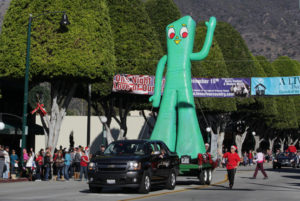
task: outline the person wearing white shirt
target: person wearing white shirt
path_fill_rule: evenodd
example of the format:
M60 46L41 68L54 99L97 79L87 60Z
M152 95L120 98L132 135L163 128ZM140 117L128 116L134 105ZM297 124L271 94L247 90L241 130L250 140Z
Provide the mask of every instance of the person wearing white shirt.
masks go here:
M10 147L6 146L4 152L3 150L5 160L6 170L7 171L3 172L3 179L9 179L10 175L10 161L9 152L9 148Z
M268 177L265 171L263 166L264 160L264 155L261 150L262 149L258 149L258 154L257 152L256 159L253 161L257 163L257 165L253 176L252 179L256 179L256 178L258 171L258 170L262 170L261 171L264 176L264 179L268 179Z

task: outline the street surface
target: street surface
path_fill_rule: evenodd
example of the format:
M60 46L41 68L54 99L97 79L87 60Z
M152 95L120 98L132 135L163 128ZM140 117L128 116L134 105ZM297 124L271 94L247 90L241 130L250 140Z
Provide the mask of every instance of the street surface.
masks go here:
M198 185L198 179L191 177L179 177L177 183L176 189L173 191L165 190L161 188L152 189L151 193L146 195L138 194L133 190L129 189L123 189L119 188L115 189L106 188L100 193L89 193L88 186L85 182L74 181L66 182L59 181L42 182L44 181L36 182L0 183L0 200L7 201L35 200L42 201L70 201L95 200L99 201L132 200L170 200L174 201L191 200L233 201L238 200L249 201L262 200L283 201L281 200L294 201L300 201L300 169L285 168L273 170L267 164L266 171L270 179L264 180L260 171L256 180L249 179L253 174L255 166L249 167L239 167L238 171L236 175L235 184L233 190L228 190L228 182L225 180L226 170L222 168L217 169L213 175L213 181L211 186L204 186Z

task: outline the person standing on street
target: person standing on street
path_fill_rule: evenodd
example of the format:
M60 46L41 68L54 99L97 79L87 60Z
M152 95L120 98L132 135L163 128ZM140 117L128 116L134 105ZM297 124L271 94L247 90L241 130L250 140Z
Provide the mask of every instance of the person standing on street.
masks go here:
M13 148L12 153L10 156L11 166L11 174L14 175L15 175L17 171L19 166L18 167L19 158L14 149Z
M256 179L256 178L258 171L258 170L262 170L261 171L264 176L264 179L268 179L268 177L265 171L264 170L263 166L264 160L264 155L261 150L262 149L258 149L258 154L257 152L256 159L253 161L257 163L257 165L253 176L252 179Z
M75 148L76 151L75 152L74 162L75 166L74 179L75 180L79 179L80 166L81 158L81 150L79 148Z
M5 163L5 159L3 147L4 146L0 145L0 178L1 180L3 176L3 172Z
M226 169L227 169L229 184L229 189L233 189L232 188L234 184L234 180L236 172L236 170L239 165L241 159L240 158L236 152L237 148L234 144L233 146L232 144L230 152L226 152L225 154L219 153L221 157L227 159Z
M60 181L61 177L62 176L63 176L64 160L64 158L61 150L59 150L56 158L55 161L56 166L57 170L57 181Z
M3 172L3 179L9 179L10 177L10 159L9 152L9 148L10 147L6 146L4 152L3 150L5 161L6 169L7 170Z
M64 178L67 180L65 181L69 181L69 171L72 159L70 154L68 150L65 154L64 163Z
M52 162L51 155L50 151L47 151L44 158L44 162L45 174L44 180L46 181L50 181L49 180L51 164Z
M89 161L88 157L83 150L82 153L80 165L80 179L78 180L82 181L82 177L84 173L84 175L86 182L88 178L87 175L87 168Z

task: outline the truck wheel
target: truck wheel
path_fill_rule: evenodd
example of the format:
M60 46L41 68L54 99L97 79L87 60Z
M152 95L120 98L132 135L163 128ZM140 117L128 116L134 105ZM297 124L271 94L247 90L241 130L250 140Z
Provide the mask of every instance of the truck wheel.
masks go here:
M200 185L204 185L207 177L207 174L205 170L201 170L198 177L199 177L199 179Z
M210 185L212 180L212 170L210 169L208 169L205 171L207 176L205 182L207 185Z
M97 193L101 192L102 188L101 187L97 187L90 185L89 184L89 189L91 193Z
M176 174L174 170L172 169L170 172L170 173L167 180L166 187L167 189L172 190L175 188L176 184Z
M281 165L278 165L278 169L281 169Z
M144 171L143 175L139 189L139 193L146 194L148 194L151 188L151 182L150 175L148 171Z
M273 164L273 169L276 169L276 165Z

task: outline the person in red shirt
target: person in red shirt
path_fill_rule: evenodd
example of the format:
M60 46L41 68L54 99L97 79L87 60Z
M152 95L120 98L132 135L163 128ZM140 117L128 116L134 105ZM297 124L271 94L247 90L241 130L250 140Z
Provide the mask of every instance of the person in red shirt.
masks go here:
M235 145L231 146L231 151L229 152L224 153L226 154L219 153L222 157L227 159L227 163L226 167L228 175L229 183L229 189L232 189L234 182L235 175L237 167L238 167L240 162L240 158L236 152L237 148L238 147L234 146Z
M82 153L80 165L80 179L78 180L82 181L82 177L84 173L84 176L87 182L87 167L89 162L89 158L88 157L83 150Z
M43 162L43 156L42 151L41 151L37 153L36 158L36 181L41 181L41 177Z
M290 145L287 150L287 152L295 153L296 154L297 153L297 149L294 145Z
M252 150L250 150L248 155L250 167L251 166L253 165L253 157Z

